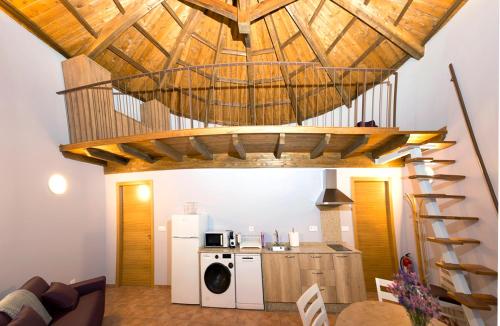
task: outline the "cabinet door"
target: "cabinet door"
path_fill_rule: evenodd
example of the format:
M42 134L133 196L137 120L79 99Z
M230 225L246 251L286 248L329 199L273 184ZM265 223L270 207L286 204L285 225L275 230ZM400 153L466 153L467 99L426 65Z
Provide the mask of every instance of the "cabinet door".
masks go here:
M295 302L300 297L301 293L300 270L298 256L293 254L264 254L263 258L264 292L265 302Z
M300 268L303 269L312 269L325 270L329 270L333 269L333 262L331 254L299 254Z
M336 254L334 257L334 264L336 281L337 303L348 303L366 300L366 293L363 276L361 257L359 254Z

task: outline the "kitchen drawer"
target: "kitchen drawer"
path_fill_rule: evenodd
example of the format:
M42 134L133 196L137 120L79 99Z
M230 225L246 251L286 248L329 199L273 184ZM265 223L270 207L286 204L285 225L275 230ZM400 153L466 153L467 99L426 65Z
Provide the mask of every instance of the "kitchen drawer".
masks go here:
M315 283L321 286L335 286L335 275L334 270L301 270L301 282L302 286L306 286L309 287Z
M320 292L325 303L336 303L336 290L335 286L319 286L320 290ZM302 286L302 292L304 292L311 286Z
M334 268L333 262L333 258L331 254L300 254L299 256L300 268L305 270L307 269L311 269L326 270Z

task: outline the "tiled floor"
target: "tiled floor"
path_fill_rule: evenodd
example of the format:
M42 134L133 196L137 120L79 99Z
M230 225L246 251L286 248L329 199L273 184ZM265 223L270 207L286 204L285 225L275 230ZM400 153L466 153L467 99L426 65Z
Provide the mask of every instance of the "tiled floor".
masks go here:
M170 289L162 287L149 288L139 287L113 287L106 290L106 308L103 326L116 325L232 325L240 326L253 325L264 326L271 325L275 326L282 325L302 325L298 312L271 312L229 309L202 308L198 306L171 304L170 299ZM329 315L330 323L333 326L334 315Z

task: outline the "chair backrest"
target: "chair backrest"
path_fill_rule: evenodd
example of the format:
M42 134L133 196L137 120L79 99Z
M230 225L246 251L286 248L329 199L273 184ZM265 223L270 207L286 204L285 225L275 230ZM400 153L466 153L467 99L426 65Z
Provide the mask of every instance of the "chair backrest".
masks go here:
M317 284L313 284L310 288L303 293L296 303L304 326L329 326L329 323L327 314L323 299L321 295L320 290Z
M393 284L393 281L377 278L375 278L378 300L382 302L392 302L399 303L398 298L388 291L387 287L392 284Z

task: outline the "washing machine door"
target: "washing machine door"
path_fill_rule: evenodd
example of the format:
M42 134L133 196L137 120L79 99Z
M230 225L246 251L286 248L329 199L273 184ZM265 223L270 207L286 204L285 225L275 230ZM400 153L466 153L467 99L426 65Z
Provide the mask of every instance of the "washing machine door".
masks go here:
M230 269L226 266L220 263L213 263L206 268L204 275L204 280L205 284L209 291L216 294L221 294L225 292L229 287L231 283L231 273Z

